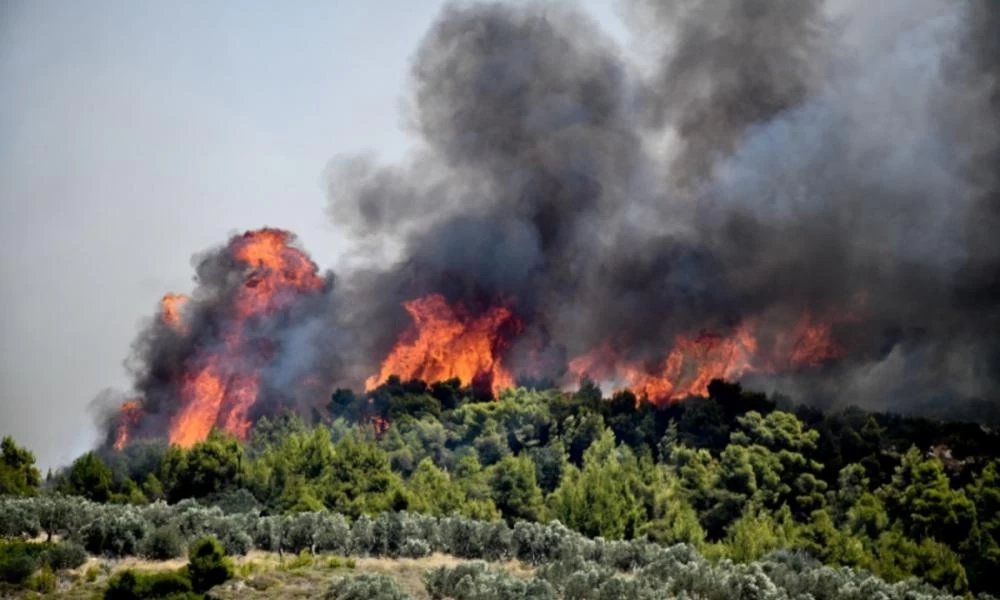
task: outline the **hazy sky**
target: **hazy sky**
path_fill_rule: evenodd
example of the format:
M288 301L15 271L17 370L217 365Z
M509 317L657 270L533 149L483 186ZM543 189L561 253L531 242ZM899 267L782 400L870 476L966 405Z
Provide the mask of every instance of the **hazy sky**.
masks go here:
M102 388L128 386L122 365L141 320L151 317L163 292L191 289L191 254L223 242L231 232L268 225L291 229L322 268L333 264L341 247L324 213L323 168L336 154L371 151L390 159L403 155L408 143L399 112L411 53L444 2L437 0L370 0L297 2L203 1L175 2L6 0L0 4L0 258L0 435L12 434L35 452L43 468L66 463L93 444L96 433L86 406ZM611 0L586 0L587 9L616 33L622 31Z

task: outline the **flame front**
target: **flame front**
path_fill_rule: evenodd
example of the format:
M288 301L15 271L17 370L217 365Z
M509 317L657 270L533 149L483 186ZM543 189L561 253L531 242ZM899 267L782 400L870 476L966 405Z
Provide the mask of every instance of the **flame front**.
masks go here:
M225 342L221 352L208 356L203 367L193 375L187 375L181 386L183 406L172 422L169 437L171 444L188 447L206 438L212 427L216 426L244 440L251 426L249 411L258 398L259 384L258 372L266 358L259 349L248 343L245 333L247 322L252 318L280 310L302 294L317 291L322 287L322 280L317 274L317 267L303 252L288 245L290 233L274 229L261 229L234 239L230 246L232 256L246 266L245 278L235 297L236 316L223 334Z
M179 333L187 333L186 325L183 322L183 308L191 298L182 294L167 293L161 300L161 317L164 323Z
M130 428L136 425L142 416L142 404L140 400L136 399L127 401L121 406L119 418L119 423L116 432L115 441L113 445L114 449L121 450L128 442L130 438Z
M413 327L404 334L381 365L379 372L366 380L365 390L372 390L393 374L405 380L416 379L432 382L458 377L465 384L487 382L495 394L504 388L513 386L513 377L503 364L502 355L508 341L504 332L512 327L517 330L520 324L509 308L498 306L479 316L469 316L459 307L451 307L442 296L436 294L406 302L403 306L413 320Z
M293 247L291 234L277 229L262 229L234 237L205 267L211 282L191 296L168 294L161 299L158 327L174 336L165 348L178 354L169 357L166 370L157 371L156 406L164 415L145 423L145 398L129 401L121 407L111 443L118 450L137 437L166 435L170 443L187 448L206 438L214 426L243 440L248 436L261 394L274 386L262 383L261 376L273 361L279 360L287 342L273 332L296 314L296 301L321 292L325 286L316 266L303 252ZM762 326L751 318L724 334L710 332L676 335L656 362L632 359L626 346L608 341L566 363L544 366L529 355L517 355L518 363L540 377L566 366L561 383L570 386L585 376L630 390L654 402L667 402L693 395L704 395L712 379L738 379L748 373L777 373L822 365L845 354L835 342L830 325L807 314L789 327ZM412 321L375 372L364 383L369 392L392 376L432 382L455 378L467 385L491 389L495 395L514 384L508 353L525 326L509 305L499 302L484 311L470 311L460 304L451 304L440 294L431 294L402 304ZM299 383L318 399L327 392L314 372ZM526 352L537 352L530 340L519 340Z
M612 381L652 401L671 401L707 393L709 383L714 379L736 380L748 373L772 373L818 366L842 356L842 349L835 344L828 324L814 322L807 314L790 331L778 333L768 350L763 350L758 339L758 325L752 321L745 322L727 336L706 333L695 336L677 336L665 359L655 368L649 369L639 362L618 359L620 355L607 345L573 359L569 364L569 371L578 379L586 376L597 381Z
M626 353L606 342L568 362L569 386L584 377L609 382L656 402L671 401L706 393L712 379L735 380L749 373L774 373L818 366L842 356L842 349L834 343L829 324L816 322L807 313L792 327L771 336L766 345L761 343L760 325L754 320L748 320L726 335L711 333L676 336L665 357L654 364L625 359ZM403 306L413 320L413 326L404 333L381 365L379 372L366 380L365 389L372 390L392 375L431 382L457 377L464 383L488 380L494 393L514 383L512 375L504 365L503 353L509 346L510 323L516 323L513 334L520 332L520 323L508 308L497 305L479 317L470 317L459 307L452 307L441 295L431 295L406 302Z
M232 294L225 316L216 321L220 329L192 333L190 320L198 308L195 300L181 294L168 294L161 299L160 320L180 337L192 339L193 352L185 358L183 371L175 382L177 407L171 419L167 436L171 444L187 447L205 439L214 426L245 440L251 427L251 410L260 394L260 372L270 357L268 340L251 339L250 329L255 321L282 310L304 295L318 292L324 286L317 267L303 252L289 245L292 235L282 230L264 228L233 238L224 251L240 270L242 281ZM143 416L141 401L123 404L114 446L120 449L132 438L131 433ZM206 339L192 337L207 334Z

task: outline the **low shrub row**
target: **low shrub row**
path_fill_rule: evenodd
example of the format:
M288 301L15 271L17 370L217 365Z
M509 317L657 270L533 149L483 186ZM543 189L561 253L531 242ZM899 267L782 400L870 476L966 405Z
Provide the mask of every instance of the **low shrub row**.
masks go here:
M139 554L157 558L176 557L179 548L207 535L221 540L210 555L243 554L253 548L272 552L420 558L436 552L471 560L494 561L517 560L537 568L533 578L521 579L474 564L428 573L427 588L436 597L487 599L564 597L585 600L618 597L651 597L746 598L834 600L929 600L955 597L915 580L889 583L859 569L824 566L802 552L779 551L758 562L744 564L707 560L690 544L666 546L645 540L615 541L585 537L556 522L545 525L521 520L511 527L502 521L478 521L459 516L439 517L401 512L389 512L350 521L341 515L323 512L262 516L255 512L227 514L218 507L207 508L189 500L173 505L158 503L142 506L96 504L72 497L0 498L0 520L6 536L33 536L43 531L82 543L90 553L112 557ZM326 595L337 600L364 596L360 590L378 589L379 597L392 598L394 593L381 578L338 580ZM123 578L114 585L139 591L157 582ZM189 574L193 593L205 587L193 572ZM199 561L197 544L190 549L191 565Z
M33 542L17 539L0 541L0 582L17 585L23 584L33 575L41 569L47 569L48 573L79 567L87 560L87 552L77 544L70 542L53 543L49 542Z

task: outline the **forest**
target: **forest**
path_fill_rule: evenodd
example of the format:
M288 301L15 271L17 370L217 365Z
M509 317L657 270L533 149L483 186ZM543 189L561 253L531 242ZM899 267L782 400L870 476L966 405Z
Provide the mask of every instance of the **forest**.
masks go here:
M958 595L1000 593L1000 435L989 426L869 412L854 407L827 412L743 389L739 384L713 381L706 396L657 406L623 390L606 399L596 385L585 380L575 393L519 386L494 397L453 380L429 384L392 378L365 395L339 389L322 412L336 419L285 412L258 420L245 442L216 431L189 449L150 441L88 452L64 469L41 476L30 452L6 437L0 467L0 533L4 538L0 579L19 586L51 567L44 554L65 544L93 556L177 556L212 536L226 554L241 555L255 548L282 553L337 553L347 556L424 556L437 552L487 561L515 558L538 567L526 581L474 564L427 574L431 598L589 598L682 596L705 598L752 597L782 598L897 597L915 593ZM507 595L460 595L456 589L514 590ZM350 585L392 585L359 578ZM32 554L27 546L49 544Z

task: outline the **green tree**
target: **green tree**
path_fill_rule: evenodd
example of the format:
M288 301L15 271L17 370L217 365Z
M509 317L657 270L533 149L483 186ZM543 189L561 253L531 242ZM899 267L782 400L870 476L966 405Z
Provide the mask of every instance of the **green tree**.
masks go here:
M198 592L205 592L231 578L234 572L232 562L226 557L221 542L211 537L205 537L195 542L189 550L189 562L187 568L193 589Z
M499 426L495 420L490 419L487 423L480 435L475 438L473 442L473 446L477 451L480 462L486 466L492 465L510 455L510 449L507 442L506 435L500 430Z
M440 516L448 515L460 511L465 503L465 495L461 487L452 481L449 474L438 468L429 458L424 458L406 483L410 499L410 510Z
M536 467L536 477L540 486L545 494L553 492L559 485L569 465L568 455L565 450L561 440L556 440L548 445L537 448L532 448L528 453Z
M81 496L96 502L106 502L111 498L112 492L113 475L109 467L92 451L77 458L56 487L60 492L69 495Z
M537 483L534 464L526 454L517 457L508 456L487 470L487 478L494 503L508 521L512 521L517 519L541 521L544 507L541 489Z
M606 428L604 418L596 411L585 409L574 415L570 415L562 423L562 437L571 462L578 466L582 465L584 452L600 437Z
M845 522L849 511L860 501L862 496L870 489L870 481L866 474L864 466L859 463L853 463L843 467L838 474L838 483L836 491L833 495L832 506L834 512L835 520L839 523Z
M850 530L837 528L828 508L812 512L810 521L797 529L796 544L825 564L871 568L872 559L865 546L864 539L851 534Z
M769 513L748 505L745 511L729 528L725 541L728 555L734 560L744 562L758 560L768 553L776 549L788 546L790 541L785 528Z
M25 448L19 447L11 436L5 436L0 444L1 451L0 456L0 495L15 495L24 496L36 494L41 483L41 474L35 466L35 457L33 453Z
M958 555L945 544L929 538L919 542L907 537L897 527L880 534L875 546L876 561L873 569L877 574L890 581L900 580L915 576L956 593L962 593L968 589L968 580L967 575Z
M863 492L854 505L848 509L845 519L845 527L855 535L875 540L879 534L887 528L890 520L884 504L877 494L870 492Z
M174 502L187 498L201 498L217 494L240 484L243 467L243 447L240 441L214 428L206 440L195 445L189 450L172 446L167 452L164 458L162 481L169 501Z
M698 514L687 500L677 478L669 471L664 470L663 481L654 486L655 492L652 509L651 520L640 527L639 535L646 535L654 541L664 544L686 543L701 548L705 541L706 535L698 519Z
M566 525L592 537L600 536L610 539L620 539L633 536L645 519L642 501L636 492L642 484L637 461L627 447L616 447L613 433L606 429L584 454L582 470L571 466L563 480L550 499L553 515Z
M722 484L724 480L741 482L737 472L731 472L727 475L723 474L720 462L705 449L693 449L684 445L677 445L671 453L669 467L677 478L684 497L698 513L700 522L709 540L717 541L723 538L729 525L740 517L749 499L746 495L731 490ZM731 466L740 466L739 455L731 456ZM752 469L743 468L744 477L749 477ZM753 481L753 489L757 485Z
M1000 577L996 577L1000 564L1000 460L994 459L983 470L968 487L966 493L975 506L976 518L976 525L965 546L970 579L975 589L984 589L994 594L1000 593Z
M372 442L361 440L354 436L348 436L336 444L320 489L323 503L332 511L356 518L364 514L372 515L393 508L402 496L403 488L401 478L391 470L388 454Z
M758 496L768 507L776 508L782 504L788 504L796 516L805 519L814 511L825 506L826 483L818 478L824 467L810 457L817 449L818 432L808 428L793 414L780 411L771 412L764 416L754 410L736 419L739 428L732 433L730 449L733 445L746 447L750 455L750 462L757 476Z
M903 456L890 483L881 492L891 517L902 523L907 536L917 540L932 538L955 547L969 537L975 520L975 507L962 490L952 490L941 461L936 458L924 459L914 446Z

